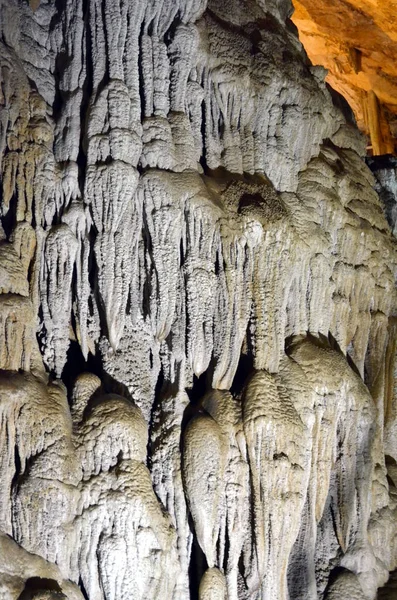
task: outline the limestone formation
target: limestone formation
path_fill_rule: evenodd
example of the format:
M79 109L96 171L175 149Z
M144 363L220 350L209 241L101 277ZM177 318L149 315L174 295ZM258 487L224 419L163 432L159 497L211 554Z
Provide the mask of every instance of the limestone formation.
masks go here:
M292 8L288 0L0 0L0 168L1 172L0 235L0 600L373 600L397 565L397 330L396 175L394 162L365 165L365 140L337 107L324 82L324 70L311 66L289 20Z

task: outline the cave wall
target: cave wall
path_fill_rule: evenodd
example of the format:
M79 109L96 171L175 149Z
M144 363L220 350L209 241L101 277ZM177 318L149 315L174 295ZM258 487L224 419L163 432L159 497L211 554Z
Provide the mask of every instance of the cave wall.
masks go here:
M0 116L1 198L0 292L0 592L3 599L134 600L268 600L373 599L397 564L396 514L397 408L394 378L396 367L396 245L372 176L364 161L365 141L334 104L323 80L323 68L310 66L290 21L291 7L286 0L139 0L2 0Z

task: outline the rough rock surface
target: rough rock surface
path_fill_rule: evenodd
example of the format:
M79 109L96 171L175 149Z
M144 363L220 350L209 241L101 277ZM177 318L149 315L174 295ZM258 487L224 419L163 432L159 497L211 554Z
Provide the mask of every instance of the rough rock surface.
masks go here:
M310 66L290 23L291 7L287 0L65 0L1 0L0 137L1 181L0 284L0 600L278 600L373 599L397 564L396 245L371 173L363 159L366 143L334 104L323 80L323 70Z

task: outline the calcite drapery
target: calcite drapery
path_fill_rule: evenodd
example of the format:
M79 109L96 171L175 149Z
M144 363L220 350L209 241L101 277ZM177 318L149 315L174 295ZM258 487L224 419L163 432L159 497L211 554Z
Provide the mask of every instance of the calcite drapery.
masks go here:
M2 179L0 262L0 474L0 589L3 599L56 598L99 600L153 599L313 600L338 597L371 599L397 565L395 403L396 246L371 174L363 161L364 141L334 105L318 69L310 66L289 22L290 8L288 1L104 0L53 2L2 0L0 154Z

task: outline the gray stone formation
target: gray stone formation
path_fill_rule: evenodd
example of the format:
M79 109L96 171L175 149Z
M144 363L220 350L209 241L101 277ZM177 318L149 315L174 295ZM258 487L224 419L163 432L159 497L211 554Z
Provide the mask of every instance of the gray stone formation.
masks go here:
M0 600L372 600L397 565L397 449L396 244L364 157L365 141L333 103L321 68L310 66L289 19L291 8L286 0L1 0L0 141L1 177L0 314Z

